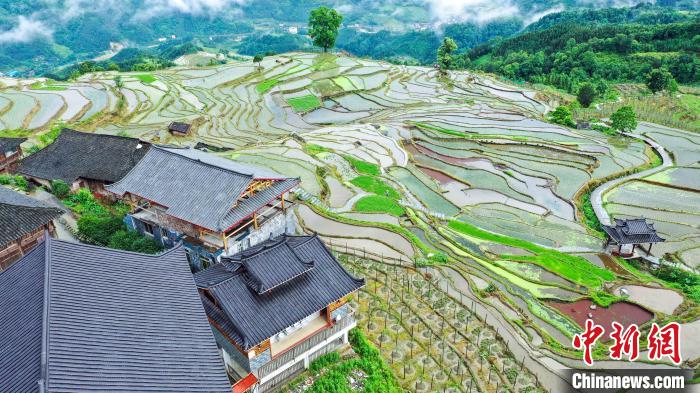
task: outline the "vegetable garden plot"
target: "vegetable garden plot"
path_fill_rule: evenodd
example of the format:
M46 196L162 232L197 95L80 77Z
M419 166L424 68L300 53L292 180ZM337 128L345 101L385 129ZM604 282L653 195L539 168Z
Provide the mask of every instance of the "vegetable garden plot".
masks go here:
M352 273L367 278L368 284L358 296L361 318L359 322L370 338L378 347L404 388L417 391L519 391L536 384L534 376L522 369L503 341L498 340L496 333L470 310L468 300L464 300L465 304L447 295L433 282L413 270L368 262L353 256L341 255L341 259Z

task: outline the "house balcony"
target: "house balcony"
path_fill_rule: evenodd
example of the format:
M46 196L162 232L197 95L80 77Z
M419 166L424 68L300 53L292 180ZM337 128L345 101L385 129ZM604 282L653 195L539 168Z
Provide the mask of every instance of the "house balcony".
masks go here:
M308 361L308 356L313 354L339 337L333 337L357 325L354 316L354 312L351 312L335 323L329 326L324 317L320 317L314 320L301 329L291 334L280 341L271 345L272 360L256 370L254 370L259 380L269 379L269 376L281 368L285 368L305 359Z

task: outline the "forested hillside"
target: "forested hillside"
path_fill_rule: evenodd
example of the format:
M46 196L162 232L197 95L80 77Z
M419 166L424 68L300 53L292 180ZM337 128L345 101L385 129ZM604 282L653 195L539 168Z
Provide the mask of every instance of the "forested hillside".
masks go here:
M650 24L642 23L638 20L633 23L602 23L591 25L577 21L573 18L558 18L566 21L541 30L529 31L509 39L493 41L470 50L466 55L462 66L499 74L510 79L550 84L572 92L583 81L626 82L644 82L648 73L655 68L667 68L678 83L690 84L700 82L700 61L697 56L700 49L700 19L696 17L692 20L672 23ZM541 24L548 25L546 20Z

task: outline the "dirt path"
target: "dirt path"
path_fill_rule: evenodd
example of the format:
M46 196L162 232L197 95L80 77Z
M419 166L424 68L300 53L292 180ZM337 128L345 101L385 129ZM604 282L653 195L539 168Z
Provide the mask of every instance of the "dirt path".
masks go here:
M673 166L673 161L665 148L649 138L639 134L629 133L623 133L623 135L641 140L651 146L662 157L662 165L637 173L617 178L604 183L595 189L591 194L591 202L595 213L599 221L604 225L611 225L611 220L610 216L604 208L602 198L604 194L613 188L621 184L630 180L639 179L659 172Z

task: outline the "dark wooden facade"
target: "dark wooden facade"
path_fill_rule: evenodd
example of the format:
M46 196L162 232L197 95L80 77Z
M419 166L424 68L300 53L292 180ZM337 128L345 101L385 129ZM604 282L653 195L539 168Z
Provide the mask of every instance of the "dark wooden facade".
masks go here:
M47 231L51 236L55 236L55 227L51 221L43 226L38 228L32 232L25 235L8 244L2 249L0 249L0 272L6 269L15 262L23 257L26 253L30 251L40 242L44 239L44 236Z
M0 151L0 174L3 173L11 172L14 168L22 155L22 151L20 146L17 146L14 150L4 151Z

